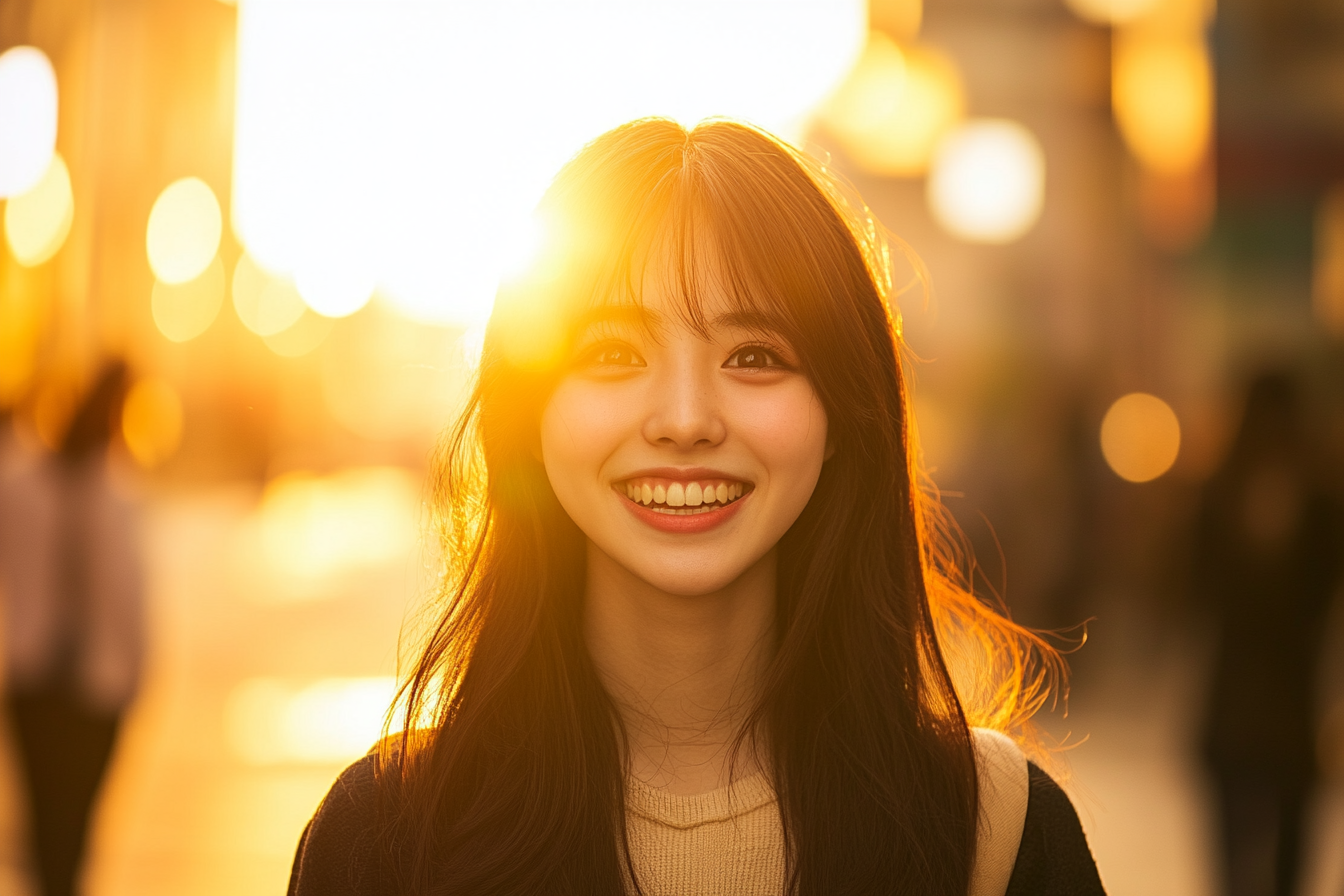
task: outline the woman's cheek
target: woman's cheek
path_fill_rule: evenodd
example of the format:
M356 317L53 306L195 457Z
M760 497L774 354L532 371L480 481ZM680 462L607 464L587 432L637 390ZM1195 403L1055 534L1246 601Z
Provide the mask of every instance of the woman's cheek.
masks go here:
M739 433L752 444L755 451L762 459L773 458L777 463L808 469L819 466L824 457L827 427L825 412L809 385L805 383L773 395L762 396L743 405L737 413Z
M542 431L543 449L551 460L558 461L571 468L568 472L577 473L581 467L597 467L629 426L629 412L619 390L595 388L582 383L561 384L553 395L542 415Z

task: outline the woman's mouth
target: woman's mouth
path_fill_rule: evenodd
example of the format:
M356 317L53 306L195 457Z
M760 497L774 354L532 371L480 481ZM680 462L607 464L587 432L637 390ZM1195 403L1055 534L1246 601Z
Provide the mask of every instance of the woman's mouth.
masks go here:
M707 479L679 481L653 477L641 477L614 483L614 487L632 502L653 512L670 515L694 515L722 509L740 499L752 489L751 483L724 479Z

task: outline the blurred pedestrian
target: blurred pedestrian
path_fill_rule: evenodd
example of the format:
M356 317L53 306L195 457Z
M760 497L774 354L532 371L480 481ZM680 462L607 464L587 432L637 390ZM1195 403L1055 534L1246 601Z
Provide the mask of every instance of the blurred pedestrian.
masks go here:
M31 833L36 877L45 896L68 896L75 892L91 811L112 752L119 723L136 690L142 655L142 575L133 505L114 488L107 470L107 450L119 416L127 378L124 364L109 364L78 409L59 449L52 457L26 453L8 431L0 439L0 588L4 595L7 675L6 702L31 805Z
M1325 615L1340 572L1340 513L1318 471L1293 380L1283 373L1266 373L1251 385L1242 422L1229 456L1203 490L1195 546L1195 582L1216 623L1218 643L1205 736L1205 754L1215 782L1222 827L1227 892L1234 896L1293 895L1301 867L1306 802L1315 777L1312 693Z

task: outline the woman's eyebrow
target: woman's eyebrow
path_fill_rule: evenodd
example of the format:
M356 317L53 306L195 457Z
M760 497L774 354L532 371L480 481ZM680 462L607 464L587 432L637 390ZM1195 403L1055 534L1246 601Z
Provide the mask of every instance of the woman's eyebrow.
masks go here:
M758 332L781 333L782 328L778 319L774 316L751 310L738 310L721 314L716 316L708 322L711 328L735 328Z
M581 333L595 326L614 324L627 324L649 329L656 330L662 326L662 317L657 311L633 304L615 304L595 307L578 316L575 322L575 332Z

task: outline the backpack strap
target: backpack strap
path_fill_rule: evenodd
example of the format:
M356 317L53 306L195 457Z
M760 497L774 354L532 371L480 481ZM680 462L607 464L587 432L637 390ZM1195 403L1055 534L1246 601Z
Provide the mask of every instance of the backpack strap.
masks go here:
M968 896L1004 896L1015 865L1026 815L1029 788L1027 759L1015 742L1000 732L982 728L972 728L971 733L976 757L979 791L979 807L975 856Z

